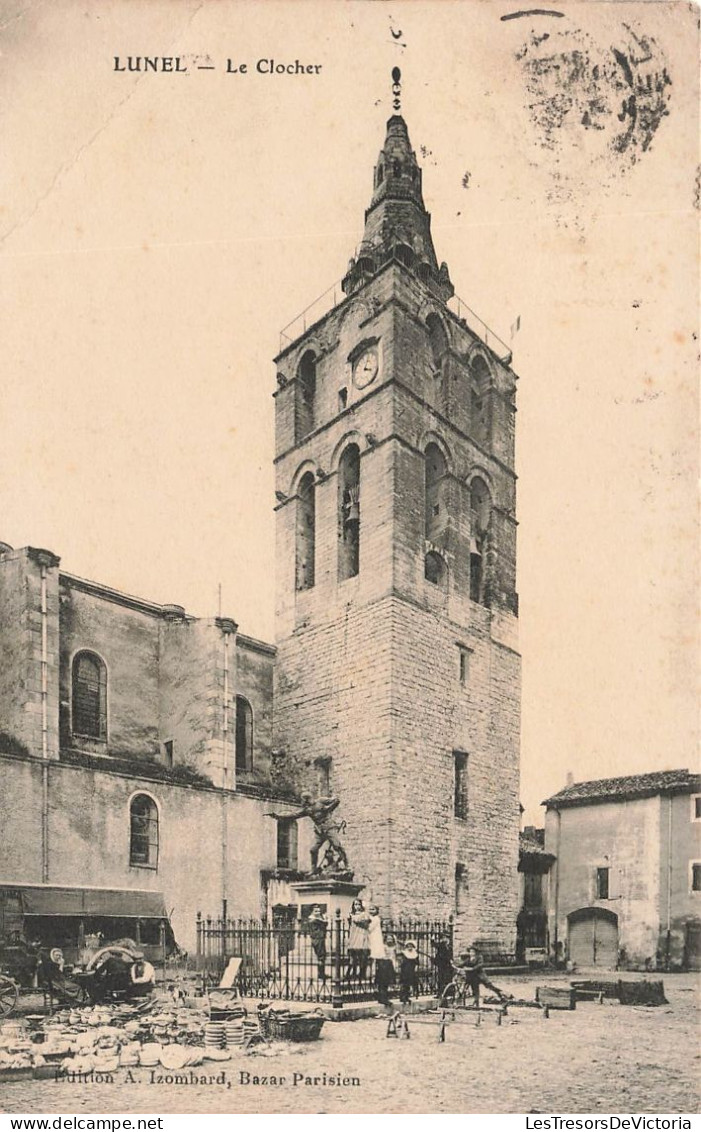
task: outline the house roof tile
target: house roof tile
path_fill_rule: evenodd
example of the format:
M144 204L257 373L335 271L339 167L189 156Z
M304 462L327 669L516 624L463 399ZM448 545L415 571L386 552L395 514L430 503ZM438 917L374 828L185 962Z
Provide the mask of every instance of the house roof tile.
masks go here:
M542 803L548 807L559 808L564 806L647 797L663 793L688 793L701 792L701 774L691 774L687 768L574 783L548 798Z

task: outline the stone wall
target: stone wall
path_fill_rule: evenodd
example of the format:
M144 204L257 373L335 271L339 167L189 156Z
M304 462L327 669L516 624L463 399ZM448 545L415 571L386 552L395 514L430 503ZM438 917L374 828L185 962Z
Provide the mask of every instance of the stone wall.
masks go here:
M408 602L395 601L393 609L393 672L392 699L394 730L391 858L395 862L392 887L396 904L410 907L415 914L449 914L456 910L456 866L460 865L463 886L456 934L461 943L483 938L498 940L503 951L513 950L518 902L519 761L519 656L490 639L487 612L467 631L441 614L420 609ZM467 813L464 820L454 814L455 750L467 755ZM458 642L470 648L468 680L461 684Z
M346 608L322 623L316 621L280 645L276 674L276 744L286 749L300 775L312 788L315 780L314 760L320 757L331 758L330 787L343 800L337 816L349 824L342 838L358 881L372 887L374 899L388 910L391 898L389 869L392 726L391 677L392 632L389 597L372 604Z
M701 820L695 817L694 795L679 794L662 798L660 817L660 928L658 946L660 952L676 963L684 961L687 924L701 921L701 892L692 890L692 862L701 863Z
M0 608L2 612L0 619L0 653L2 660L0 667L0 729L31 748L35 747L36 741L31 724L30 714L25 711L24 704L29 701L28 690L32 677L32 663L28 622L29 613L27 588L25 583L26 571L26 558L22 552L7 552L0 559Z
M57 759L59 744L58 715L58 559L48 551L25 548L0 555L0 728L35 755ZM46 740L43 736L42 673L42 564L46 574Z
M210 764L208 742L211 738L212 726L212 700L221 702L217 688L212 687L216 664L216 650L221 647L219 634L210 623L188 618L161 621L159 629L160 662L158 672L158 686L159 702L158 723L161 742L173 742L173 765L189 766L211 776L213 769Z

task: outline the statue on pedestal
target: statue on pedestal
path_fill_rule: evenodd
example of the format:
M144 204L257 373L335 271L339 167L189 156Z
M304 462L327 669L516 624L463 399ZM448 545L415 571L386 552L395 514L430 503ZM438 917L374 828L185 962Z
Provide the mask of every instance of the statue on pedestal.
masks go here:
M351 879L352 875L346 853L337 835L345 829L345 822L338 822L331 817L341 801L334 797L321 797L314 799L309 792L303 792L301 796L303 805L299 811L286 816L290 819L310 818L314 826L315 840L310 852L312 876L330 876ZM325 847L324 855L320 858L321 850ZM283 815L272 814L271 816L279 817Z

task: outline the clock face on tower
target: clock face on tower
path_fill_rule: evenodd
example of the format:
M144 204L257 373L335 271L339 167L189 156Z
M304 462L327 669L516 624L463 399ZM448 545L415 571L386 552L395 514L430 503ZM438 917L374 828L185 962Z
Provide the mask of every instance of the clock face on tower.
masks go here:
M354 364L353 373L353 382L357 389L363 389L372 383L377 375L379 367L379 356L376 348L370 348L361 354Z

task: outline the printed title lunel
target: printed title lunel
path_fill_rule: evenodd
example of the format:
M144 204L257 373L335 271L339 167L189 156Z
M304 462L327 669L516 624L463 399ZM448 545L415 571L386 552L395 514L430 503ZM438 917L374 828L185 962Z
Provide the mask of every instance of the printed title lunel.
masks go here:
M258 59L254 64L227 58L225 67L219 66L211 60L209 56L199 56L187 57L190 62L186 62L184 56L129 56L123 57L115 56L113 69L118 72L187 74L197 70L209 71L222 70L228 74L245 75L251 73L266 75L319 75L322 69L322 63L304 63L297 59L292 62L283 62L271 57Z

